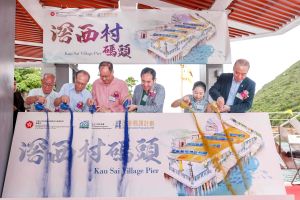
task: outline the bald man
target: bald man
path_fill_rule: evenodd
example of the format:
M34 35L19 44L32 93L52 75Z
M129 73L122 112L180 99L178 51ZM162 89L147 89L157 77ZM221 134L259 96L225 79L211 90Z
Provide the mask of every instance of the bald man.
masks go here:
M218 78L216 83L210 88L209 93L213 100L215 100L221 112L242 113L247 111L251 108L255 92L255 82L246 76L249 70L250 66L248 61L244 59L238 59L235 63L233 67L233 73L224 73Z

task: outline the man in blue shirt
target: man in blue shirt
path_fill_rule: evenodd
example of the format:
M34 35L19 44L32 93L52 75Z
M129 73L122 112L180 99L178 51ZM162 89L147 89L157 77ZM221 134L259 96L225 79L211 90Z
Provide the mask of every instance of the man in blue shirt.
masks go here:
M72 111L79 112L86 112L90 109L87 108L92 105L94 102L91 94L86 88L86 86L90 78L90 77L89 73L83 70L79 70L76 74L74 83L67 83L63 85L58 95L58 98L55 99L54 104L55 106L59 106L62 103L67 103L71 109Z
M247 111L251 108L255 92L255 82L246 76L250 67L250 65L248 61L244 59L238 59L235 63L233 69L233 73L224 73L218 78L216 83L210 88L209 93L213 100L216 101L220 112L242 113Z

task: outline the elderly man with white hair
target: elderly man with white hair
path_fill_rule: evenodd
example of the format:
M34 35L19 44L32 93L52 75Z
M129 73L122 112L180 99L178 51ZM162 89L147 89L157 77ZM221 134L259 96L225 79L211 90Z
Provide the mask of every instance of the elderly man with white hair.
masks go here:
M50 73L45 73L43 76L43 78L41 80L42 87L41 88L37 88L30 90L28 95L25 100L25 102L27 105L31 105L31 107L30 111L36 111L34 104L37 103L43 104L45 109L49 111L55 111L54 101L56 97L57 99L58 93L53 90L54 87L56 82L56 76Z
M238 59L235 63L233 67L233 73L225 73L221 74L216 83L210 88L209 93L212 99L216 101L220 112L242 113L247 111L251 108L255 92L255 82L246 76L249 70L250 66L248 61L244 59Z

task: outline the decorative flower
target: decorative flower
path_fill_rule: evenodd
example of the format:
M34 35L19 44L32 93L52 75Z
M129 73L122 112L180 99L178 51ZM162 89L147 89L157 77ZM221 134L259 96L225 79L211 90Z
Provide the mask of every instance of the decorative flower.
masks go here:
M244 100L248 98L249 97L249 93L248 90L243 90L240 94L242 100Z
M120 98L120 93L117 91L115 91L112 96L117 99Z
M156 91L154 90L150 90L148 94L149 97L154 98L156 95Z
M77 103L76 107L81 110L83 109L83 104L84 106L83 101L82 103L81 101Z

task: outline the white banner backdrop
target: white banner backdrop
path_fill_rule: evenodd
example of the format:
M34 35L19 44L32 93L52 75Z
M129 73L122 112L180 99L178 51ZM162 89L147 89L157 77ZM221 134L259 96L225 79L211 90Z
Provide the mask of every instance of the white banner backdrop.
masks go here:
M290 195L264 195L256 196L250 195L252 196L213 196L197 197L197 199L206 200L295 200L294 196ZM126 200L180 200L195 200L195 197L169 197L160 198L154 197L156 198L146 197L142 198L140 197L136 198L130 197L100 197L92 198L94 197L90 197L88 198L68 198L68 200L121 200L119 199ZM45 198L26 198L26 200L45 200ZM64 200L67 198L47 198L47 200ZM2 200L16 200L13 198L2 198Z
M173 63L196 64L215 64L230 63L230 46L226 12L216 11L200 11L132 10L128 11L120 10L103 10L71 9L55 10L45 9L45 15L43 41L43 61L47 63L100 63L101 61L108 60L119 64L134 63L146 64L149 63Z
M231 186L235 194L242 195L284 195L285 191L279 164L276 158L276 152L267 113L227 114L222 115L234 147L239 156L241 165L238 167L236 160L225 136L219 120L214 113L197 114L197 118L208 142L210 151L214 156L209 156L198 133L192 114L129 114L129 134L130 138L129 155L129 161L123 182L120 186L120 179L122 160L124 113L104 114L74 113L73 135L70 131L70 113L49 113L49 134L46 130L46 113L20 113L14 135L3 192L3 197L112 197L116 196L139 197L158 197L228 195L233 194L227 188L226 184ZM225 174L216 169L211 159L215 157Z

